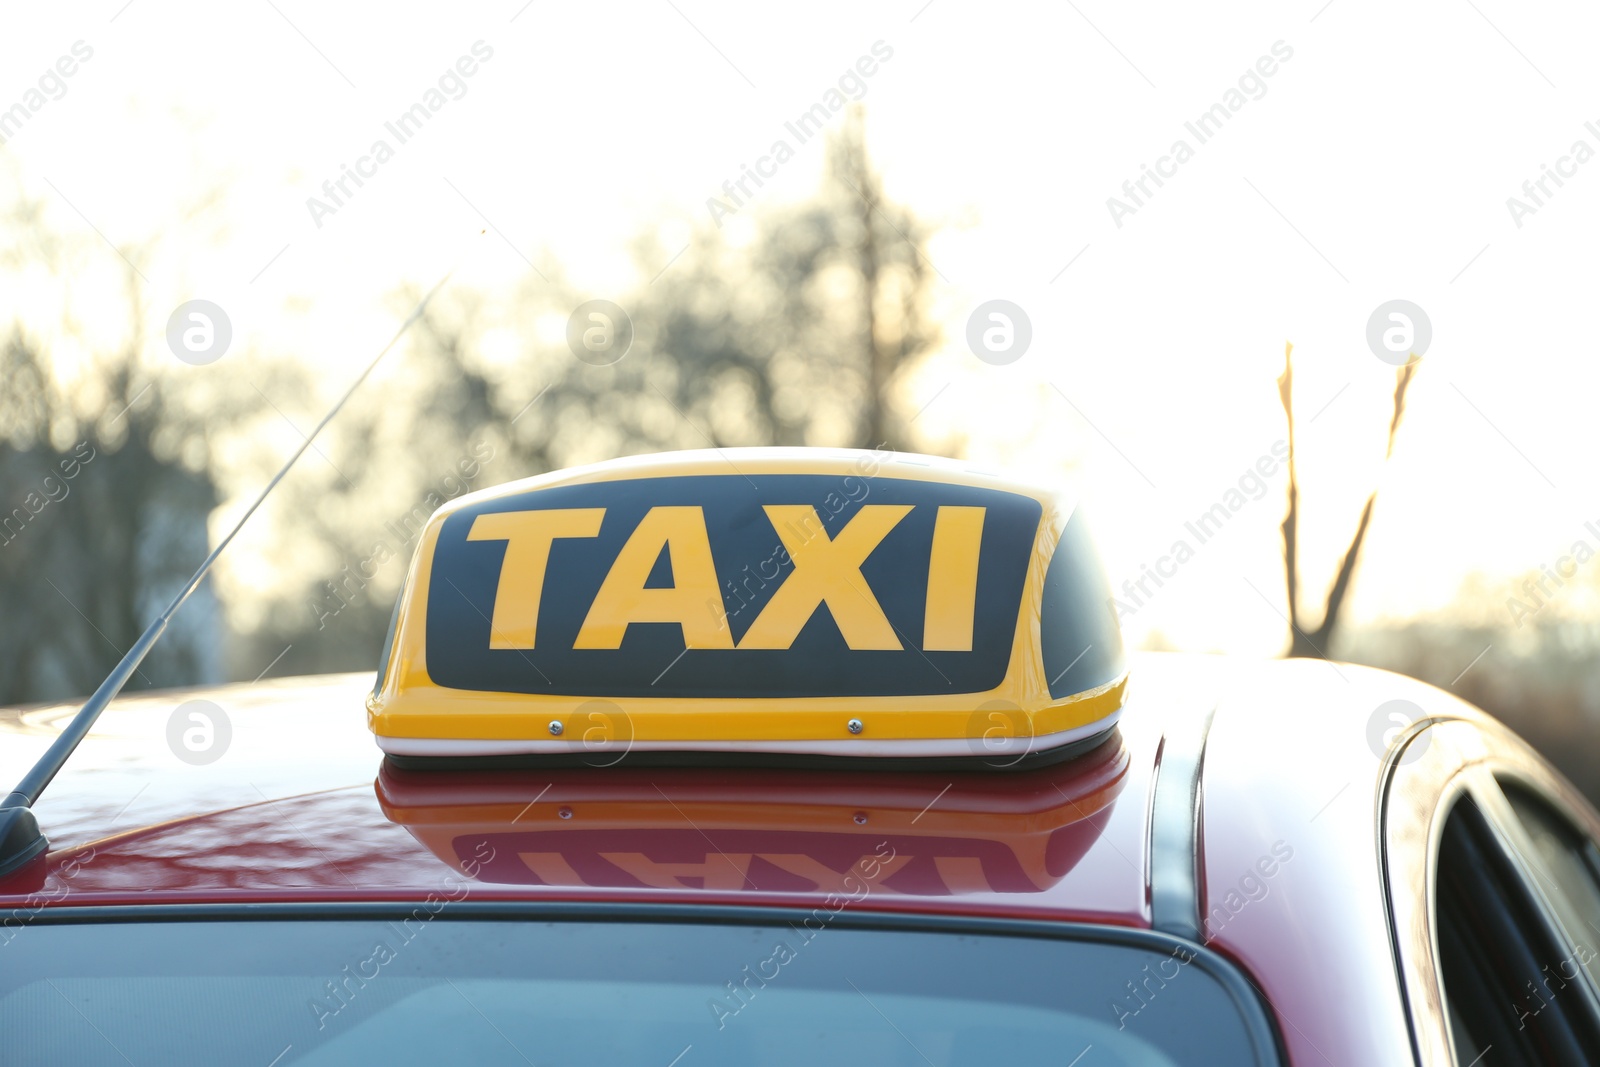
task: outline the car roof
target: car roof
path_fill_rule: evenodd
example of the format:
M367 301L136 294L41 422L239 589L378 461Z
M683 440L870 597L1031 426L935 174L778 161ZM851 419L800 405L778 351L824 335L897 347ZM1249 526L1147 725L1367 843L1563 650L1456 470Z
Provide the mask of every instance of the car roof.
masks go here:
M1222 700L1210 740L1204 790L1206 871L1224 882L1283 839L1293 846L1306 832L1283 821L1293 812L1309 819L1337 788L1370 799L1378 765L1347 705L1372 706L1327 686L1336 669L1377 693L1412 684L1378 672L1319 664L1235 664L1213 657L1138 655L1121 729L1110 744L1059 767L1013 772L628 768L501 772L396 772L385 768L364 722L364 700L373 676L353 674L126 696L116 701L35 808L52 847L47 858L0 882L0 903L55 887L64 891L59 904L405 898L435 890L461 863L427 844L442 828L474 826L482 832L557 827L567 835L550 848L583 850L582 834L601 830L597 805L608 805L605 826L669 831L674 820L716 852L738 826L709 827L693 819L764 791L767 799L750 826L825 831L837 811L865 818L841 831L867 838L891 831L1001 840L1009 832L1061 831L1046 871L1026 893L981 884L986 870L952 861L922 880L907 875L880 887L872 906L1050 917L1139 926L1152 925L1147 876L1152 785L1165 734L1180 722L1204 716ZM688 874L671 887L607 884L538 885L481 871L473 895L575 899L627 897L808 903L827 892L774 876L782 892L763 891L753 876L735 890ZM15 777L48 743L74 708L64 705L0 712L0 772ZM221 758L200 767L180 761L167 741L170 723L190 700L220 707L231 734ZM50 872L92 849L65 880ZM493 812L526 797L527 808L514 817Z
M364 701L373 676L354 674L127 696L115 701L34 809L52 845L47 856L0 881L0 907L34 896L63 907L107 904L416 899L462 873L425 840L453 818L481 829L538 831L555 825L580 839L597 815L614 832L621 820L668 835L676 822L711 854L740 827L703 822L715 810L733 812L764 795L755 832L818 830L831 811L871 855L868 837L896 817L903 831L941 830L976 840L1070 829L1074 839L1056 846L1078 851L1064 877L1019 903L1005 885L973 910L1077 918L1135 926L1148 924L1139 855L1151 769L1156 732L1139 723L1088 757L1039 772L985 773L630 767L481 772L402 772L387 768L365 725ZM743 887L728 890L723 879L683 876L673 888L597 884L541 885L489 871L472 887L474 899L634 899L811 905L827 894L796 879L769 878L785 889L765 892L753 872ZM210 765L188 766L167 744L168 721L190 700L220 707L232 733L226 752ZM64 705L0 712L4 774L17 775L43 749L75 708ZM954 863L947 884L934 872L920 883L906 874L879 895L904 909L960 910L976 873L961 874ZM517 802L499 826L483 809Z
M1410 1040L1394 973L1377 837L1383 745L1371 734L1376 708L1401 698L1434 717L1484 721L1487 717L1449 694L1387 672L1320 661L1252 661L1144 652L1133 656L1127 702L1116 733L1091 751L1054 766L1022 771L939 771L619 767L508 771L399 771L386 764L364 722L373 675L362 673L125 696L114 702L35 808L51 851L0 881L0 909L13 915L108 906L443 900L601 902L817 908L1057 921L1162 930L1198 941L1241 964L1277 1013L1293 1060L1383 1058ZM64 705L0 711L0 775L20 776L76 709ZM213 763L192 766L175 755L191 701L226 724L227 746ZM1205 915L1197 930L1163 917L1162 893L1174 887L1162 856L1189 848L1191 912ZM1350 990L1364 990L1363 1027L1348 1026Z

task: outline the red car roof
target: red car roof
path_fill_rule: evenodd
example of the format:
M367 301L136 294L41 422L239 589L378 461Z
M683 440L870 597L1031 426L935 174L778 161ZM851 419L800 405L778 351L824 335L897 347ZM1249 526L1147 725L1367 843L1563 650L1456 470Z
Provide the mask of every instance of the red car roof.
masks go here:
M0 881L0 907L178 903L416 899L460 883L473 899L656 900L814 905L827 899L854 864L879 854L866 907L1036 916L1140 926L1150 923L1140 858L1157 730L1138 723L1073 762L1021 773L629 768L471 772L398 771L386 766L365 727L363 704L372 676L348 675L124 697L113 704L34 810L52 844L48 855ZM198 698L222 707L233 732L229 750L213 764L196 767L180 761L166 746L167 719L178 705ZM21 773L73 707L7 712L4 775ZM494 860L471 863L480 841L489 841Z
M48 854L0 881L0 909L25 916L35 910L135 904L459 900L539 900L783 906L1042 919L1134 927L1154 927L1151 892L1165 847L1153 799L1163 760L1181 766L1180 738L1204 739L1204 774L1184 809L1199 857L1200 940L1241 964L1273 1006L1294 1062L1372 1062L1410 1041L1394 975L1376 839L1379 759L1366 738L1369 713L1386 700L1404 696L1432 712L1474 719L1482 714L1438 690L1382 672L1310 661L1243 663L1209 657L1136 655L1123 723L1107 742L1063 765L1014 773L628 768L501 772L401 772L386 766L364 723L371 674L333 676L124 697L113 704L34 809L52 845ZM168 748L168 723L182 702L212 700L231 723L230 747L214 764L191 767ZM0 775L17 779L75 709L67 706L0 712ZM1199 725L1216 708L1209 735Z

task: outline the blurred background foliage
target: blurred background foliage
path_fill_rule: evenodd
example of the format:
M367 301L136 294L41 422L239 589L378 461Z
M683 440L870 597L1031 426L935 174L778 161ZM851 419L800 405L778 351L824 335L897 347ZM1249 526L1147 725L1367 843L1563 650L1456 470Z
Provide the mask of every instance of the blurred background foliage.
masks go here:
M336 427L281 488L265 524L276 568L250 597L208 581L128 687L137 689L373 667L420 525L437 506L465 491L571 465L656 450L765 444L881 447L960 455L965 441L920 433L904 386L943 339L933 300L937 275L925 252L937 224L884 197L857 112L832 139L825 181L810 201L753 212L740 240L708 221L672 256L648 233L635 244L641 285L617 297L636 329L629 356L605 368L577 361L565 344L565 318L585 299L556 269L535 270L509 295L448 286L396 352L380 381L355 397ZM130 260L125 333L119 342L80 334L68 315L40 330L19 311L0 343L0 599L0 704L63 700L91 691L233 519L218 504L258 487L283 456L268 445L286 424L303 434L318 392L304 361L267 358L265 376L192 375L178 362L141 360L147 337ZM1600 671L1600 561L1532 601L1516 587L1468 575L1453 606L1434 615L1354 628L1326 616L1303 623L1319 647L1285 627L1284 651L1349 659L1414 675L1480 704L1531 740L1592 797L1600 798ZM45 228L36 204L17 203L5 228L4 265L72 276L74 247ZM213 428L260 446L224 456ZM415 305L421 290L398 290L392 300L397 317ZM58 352L77 351L69 386ZM1301 589L1303 600L1324 604L1325 592ZM1349 558L1359 582L1359 539ZM1538 610L1513 612L1513 595Z
M280 569L250 603L229 602L210 581L185 609L129 688L368 668L374 663L417 532L434 508L465 491L571 465L660 450L766 444L904 447L912 436L894 403L897 384L939 337L929 313L928 223L886 199L868 160L859 112L832 139L827 180L812 201L765 210L737 245L709 221L667 262L649 234L636 243L644 286L618 298L635 325L630 354L612 366L576 361L562 331L543 328L586 300L558 273L533 271L509 297L449 287L432 303L372 386L359 392L255 523L270 526ZM0 501L14 502L0 529L0 596L29 610L0 613L0 704L68 698L91 690L204 556L220 500L262 483L282 457L264 443L284 423L301 435L312 425L312 368L290 359L269 360L266 380L188 374L177 361L141 361L142 321L130 259L126 339L75 367L69 387L51 348L67 339L28 332L19 316L0 349ZM6 255L13 266L45 257L47 268L69 276L71 251L54 240L28 204L15 210ZM263 446L229 460L216 449L217 427ZM394 293L397 318L416 305L420 290ZM510 358L486 359L485 348L509 346Z

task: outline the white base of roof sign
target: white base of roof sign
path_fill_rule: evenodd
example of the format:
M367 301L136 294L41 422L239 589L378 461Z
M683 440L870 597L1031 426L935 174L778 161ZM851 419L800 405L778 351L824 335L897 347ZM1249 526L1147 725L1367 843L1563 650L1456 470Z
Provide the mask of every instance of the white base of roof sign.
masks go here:
M1073 729L1036 737L1011 739L1015 744L992 745L979 738L883 740L868 739L753 741L706 740L617 742L588 746L581 740L521 740L401 738L378 736L374 739L386 754L407 757L456 757L538 755L604 755L615 751L761 753L864 757L965 757L999 759L1045 751L1104 733L1115 726L1121 715L1121 708L1104 719Z

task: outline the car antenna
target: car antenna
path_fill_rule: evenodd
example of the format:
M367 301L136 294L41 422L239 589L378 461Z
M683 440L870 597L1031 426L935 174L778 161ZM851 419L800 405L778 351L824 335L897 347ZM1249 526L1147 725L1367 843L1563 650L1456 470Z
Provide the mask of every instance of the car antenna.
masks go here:
M278 471L227 534L223 537L160 615L144 631L57 738L0 804L0 878L25 864L47 848L48 843L31 808L92 727L109 702L114 699L165 630L177 610L197 588L219 556L324 429L422 313L435 294L449 279L454 270L446 273L422 298L383 349L377 354Z

